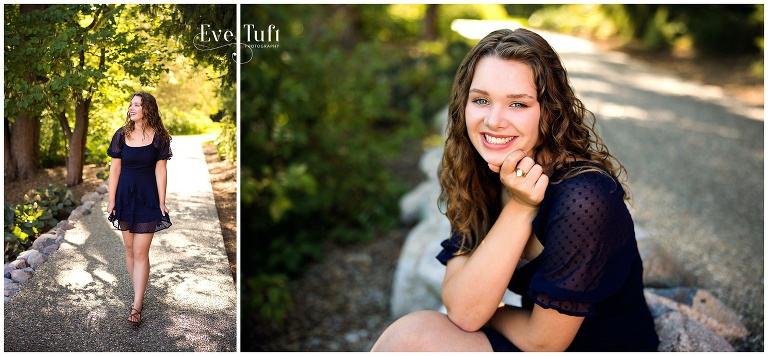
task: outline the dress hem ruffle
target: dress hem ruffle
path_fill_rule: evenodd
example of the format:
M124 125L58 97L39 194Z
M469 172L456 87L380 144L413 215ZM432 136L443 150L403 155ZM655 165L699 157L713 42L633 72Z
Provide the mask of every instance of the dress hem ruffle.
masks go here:
M108 219L112 224L115 229L122 231L128 231L135 234L154 233L168 228L172 225L169 214L164 215L158 221L144 222L138 222L122 221L114 214L110 214Z

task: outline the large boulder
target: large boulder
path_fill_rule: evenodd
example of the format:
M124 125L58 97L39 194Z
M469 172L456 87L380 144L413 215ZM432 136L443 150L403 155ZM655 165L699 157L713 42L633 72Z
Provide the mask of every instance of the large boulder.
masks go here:
M655 319L656 330L659 335L660 343L657 351L666 352L734 352L733 348L728 342L701 323L688 317L685 313L675 311L669 312Z
M690 272L682 268L675 262L674 258L655 241L652 239L645 237L643 233L636 233L638 236L637 242L639 251L643 262L643 280L646 287L661 288L667 288L679 286L689 286L691 279Z
M680 312L690 319L698 322L705 326L713 332L727 340L735 340L748 336L748 331L736 313L706 290L697 288L685 288L679 287L667 289L646 289L645 296L653 315L658 318L670 312Z

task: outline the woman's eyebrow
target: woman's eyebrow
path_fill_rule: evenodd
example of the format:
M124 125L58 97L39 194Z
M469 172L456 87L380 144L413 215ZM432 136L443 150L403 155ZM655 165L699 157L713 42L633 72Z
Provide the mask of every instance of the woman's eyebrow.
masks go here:
M526 98L535 100L535 98L528 94L522 93L520 94L509 94L505 97L512 99Z
M518 94L509 94L505 96L510 99L515 99L526 98L535 100L536 98L528 94L522 93ZM472 88L468 91L471 93L476 93L487 96L490 94L482 89Z

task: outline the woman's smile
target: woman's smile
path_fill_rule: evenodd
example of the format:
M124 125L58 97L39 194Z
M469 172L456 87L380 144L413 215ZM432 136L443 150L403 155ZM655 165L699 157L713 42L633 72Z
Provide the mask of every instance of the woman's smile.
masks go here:
M504 136L492 135L488 133L483 133L482 135L487 146L492 149L502 149L508 147L514 140L518 136Z

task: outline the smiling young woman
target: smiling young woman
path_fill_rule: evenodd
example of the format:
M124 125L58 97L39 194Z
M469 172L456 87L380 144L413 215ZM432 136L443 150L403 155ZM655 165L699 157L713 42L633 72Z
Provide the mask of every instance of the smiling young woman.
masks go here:
M594 117L575 95L559 56L542 37L526 29L494 31L483 39L468 53L457 72L451 97L445 150L439 174L446 213L453 229L452 236L442 242L443 251L436 258L446 266L441 293L448 314L431 311L416 312L400 318L381 335L374 346L373 351L656 351L659 342L651 315L643 295L642 264L635 239L632 219L623 200L628 197L619 178L625 169L610 153L594 129ZM522 307L499 306L506 288L522 296Z
M106 211L114 227L121 231L125 248L127 268L134 292L134 297L127 320L135 326L141 323L144 297L149 277L149 250L155 232L168 228L172 225L166 205L167 161L173 156L170 145L171 137L163 124L155 98L151 94L142 92L132 97L124 125L116 131L107 152L111 159L109 182L109 203Z

